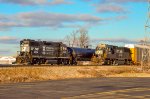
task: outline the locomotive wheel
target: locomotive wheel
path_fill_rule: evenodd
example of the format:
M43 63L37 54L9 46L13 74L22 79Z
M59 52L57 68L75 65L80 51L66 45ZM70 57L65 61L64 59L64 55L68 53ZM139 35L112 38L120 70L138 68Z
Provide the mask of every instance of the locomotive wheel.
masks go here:
M107 60L106 63L108 65L110 65L110 60Z
M32 64L38 64L39 66L39 59L35 58L34 58L32 62Z
M62 65L66 65L66 60L62 59L61 62Z
M32 64L36 64L36 59L33 59L32 62Z
M42 59L42 64L45 64L46 60L47 59Z
M130 61L128 60L126 60L125 63L125 65L130 65Z
M113 60L110 60L110 64L108 65L113 65Z
M77 62L76 62L72 65L77 65Z
M129 65L133 65L133 62L131 61L129 61Z
M63 65L68 65L69 63L67 59L66 58L63 62Z
M22 63L22 59L21 58L17 58L17 63L20 64Z
M74 58L73 63L75 65L77 65L77 60L78 59Z
M71 61L69 59L68 61L68 65L71 65Z
M118 60L114 60L113 63L114 66L118 66L119 65L117 61Z
M41 59L37 59L37 64L40 65L41 65Z
M57 65L60 65L61 64L61 60L59 58L57 61Z
M26 65L30 65L30 60L27 56L24 60L24 64Z

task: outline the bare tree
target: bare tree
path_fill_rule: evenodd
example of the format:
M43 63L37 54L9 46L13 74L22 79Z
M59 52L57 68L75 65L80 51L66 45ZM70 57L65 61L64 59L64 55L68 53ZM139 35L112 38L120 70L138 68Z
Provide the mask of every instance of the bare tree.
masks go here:
M71 32L69 36L68 34L65 38L65 40L66 44L70 47L73 47L78 46L78 32L77 31L73 31L72 34Z
M88 31L84 29L80 29L79 31L78 29L79 35L79 44L81 48L83 48L88 47L89 43L89 40Z
M71 45L71 39L69 35L68 34L65 38L64 42L70 47Z
M70 36L71 36L71 43L72 41L71 45L72 43L71 47L78 46L78 32L77 31L73 31Z
M88 46L89 44L89 42L88 31L84 29L81 29L74 31L69 35L66 36L65 39L67 45L71 47L79 47L84 48Z

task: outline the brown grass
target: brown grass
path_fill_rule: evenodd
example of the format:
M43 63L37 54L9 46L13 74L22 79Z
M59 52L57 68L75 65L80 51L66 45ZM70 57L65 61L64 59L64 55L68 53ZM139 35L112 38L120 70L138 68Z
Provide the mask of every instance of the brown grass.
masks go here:
M0 83L4 83L27 82L35 81L52 80L66 79L77 78L91 78L108 77L150 77L150 72L143 73L143 72L139 70L141 69L137 69L140 67L126 66L62 66L52 67L48 67L44 66L46 67L27 67L5 68L0 68Z

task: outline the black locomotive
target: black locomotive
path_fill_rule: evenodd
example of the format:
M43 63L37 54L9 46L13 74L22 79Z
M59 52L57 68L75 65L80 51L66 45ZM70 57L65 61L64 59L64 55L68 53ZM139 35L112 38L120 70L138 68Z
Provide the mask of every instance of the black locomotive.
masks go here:
M84 48L78 48L68 47L64 44L61 42L56 42L42 41L38 41L27 39L23 39L25 40L20 41L20 50L16 58L16 63L19 64L62 64L66 65L71 64L69 65L77 64L77 61L83 61L81 60L87 61L85 60L90 60L95 51L95 50Z
M131 54L132 54L129 48L124 47L120 47L111 45L103 44L99 44L96 48L95 54L93 58L92 57L92 61L101 65L105 64L110 65L127 65L132 64Z

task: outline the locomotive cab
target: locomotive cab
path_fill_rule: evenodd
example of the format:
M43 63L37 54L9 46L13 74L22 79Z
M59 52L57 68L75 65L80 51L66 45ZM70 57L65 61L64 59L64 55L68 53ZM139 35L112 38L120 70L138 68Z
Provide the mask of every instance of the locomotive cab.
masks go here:
M20 47L20 51L23 52L29 52L30 51L29 42L27 41L21 41L20 44L21 42Z
M20 51L18 51L17 55L18 53L16 60L17 63L19 64L23 63L27 64L30 63L31 57L30 52L31 54L30 42L27 38L25 41L25 39L21 41L20 42Z
M97 56L100 56L106 58L106 55L111 54L115 54L115 52L116 46L109 45L103 44L102 44L96 47L95 55Z
M95 54L95 58L94 61L95 61L101 65L106 64L107 64L107 60L108 56L112 55L111 58L113 56L115 52L114 51L115 46L104 44L99 44L96 48Z
M105 49L106 48L97 46L96 49L95 54L98 58L100 56L103 57L104 55Z

